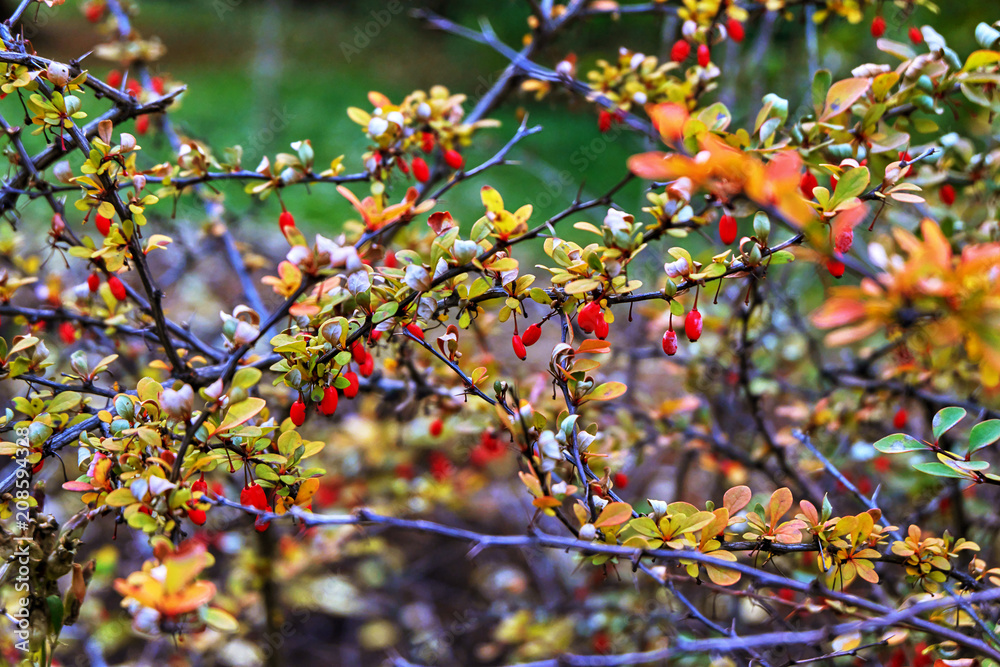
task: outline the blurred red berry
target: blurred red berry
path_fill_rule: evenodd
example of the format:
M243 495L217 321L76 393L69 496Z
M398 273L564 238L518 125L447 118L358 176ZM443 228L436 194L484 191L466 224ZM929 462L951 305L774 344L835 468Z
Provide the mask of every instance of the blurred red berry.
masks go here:
M708 46L704 44L698 45L697 56L698 63L702 68L707 67L710 63L711 54Z
M137 134L141 135L145 135L148 131L150 122L148 115L141 115L136 120L135 127Z
M421 183L429 181L430 175L430 171L426 161L420 156L413 158L411 165L413 172L414 178Z
M63 321L58 328L60 338L64 344L69 345L73 344L76 340L76 328L70 321Z
M443 157L446 164L453 169L461 169L464 164L464 158L457 150L453 149L444 151Z
M901 429L907 425L908 419L908 414L904 407L898 409L893 418L893 427L897 429Z
M853 237L854 235L853 230L845 230L839 234L835 240L835 250L840 253L845 253L849 251L853 244Z
M839 260L834 258L828 259L826 265L827 269L832 276L836 278L841 278L845 272L845 264Z
M876 16L873 20L871 26L871 33L873 37L880 38L886 33L886 22L884 18L880 16Z
M356 340L351 346L350 350L355 363L359 364L363 364L369 354L360 340Z
M743 41L745 37L745 31L742 23L734 18L729 18L727 22L727 30L731 38L738 43Z
M118 70L112 70L108 73L107 80L107 84L111 87L116 89L120 88L121 84L123 80L123 74Z
M111 227L111 220L99 214L95 215L95 226L97 230L102 236L106 236L109 234Z
M284 233L287 228L291 227L295 227L295 222L294 217L291 213L284 209L279 216L279 226L280 230Z
M409 333L420 340L424 340L424 331L418 324L414 323L406 324L406 328Z
M134 96L139 96L142 91L142 86L138 79L132 78L127 81L126 87L126 91Z
M424 153L429 153L433 150L435 143L435 138L433 133L429 132L425 132L422 134L421 149Z
M91 292L97 292L100 286L100 277L95 273L91 273L87 279L87 283L88 287Z
M917 27L911 27L908 32L909 38L913 44L918 45L922 44L924 40L922 33Z
M945 205L949 206L953 205L956 199L956 192L953 186L948 183L946 183L940 187L939 195L941 200Z
M442 434L443 430L443 421L441 418L437 418L432 421L429 428L429 432L432 437L437 438Z
M818 185L817 177L807 170L800 180L799 186L802 193L807 197L811 199L814 195L814 190Z
M687 40L681 39L674 43L671 49L671 60L678 63L682 62L689 57L691 50L691 45Z
M623 489L627 488L629 479L625 473L617 473L612 477L612 481L615 487Z
M201 526L205 524L207 519L206 511L198 509L188 509L187 514L188 518L195 524Z
M127 293L124 285L118 277L113 275L108 278L108 283L112 296L119 301L123 301L127 298Z
M613 118L613 114L605 110L601 110L598 119L598 127L601 132L605 133L609 131L611 127Z
M102 2L91 2L85 9L85 16L88 21L92 23L98 23L102 18L105 11L105 4Z

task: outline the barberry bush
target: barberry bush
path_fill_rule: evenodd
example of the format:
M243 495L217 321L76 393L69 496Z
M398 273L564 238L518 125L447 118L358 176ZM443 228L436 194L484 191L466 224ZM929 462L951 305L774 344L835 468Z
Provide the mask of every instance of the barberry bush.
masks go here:
M319 154L308 136L246 164L242 146L222 146L183 132L187 85L169 74L169 59L131 0L23 0L1 26L0 126L8 165L0 194L0 377L3 472L0 489L0 650L8 665L168 664L279 665L315 657L335 664L728 665L763 664L1000 665L1000 562L996 544L1000 423L999 23L991 2L969 2L976 28L945 35L934 28L940 8L928 0L698 0L483 3L477 27L394 0L371 15L376 27L397 20L438 31L435 41L469 39L507 63L474 98L439 84L398 96L376 92L328 111L354 121L343 154ZM527 169L523 151L548 131L520 107L530 102L594 120L581 145L620 140L632 157L599 163L618 180L602 193L575 182L551 214L536 211L537 193L504 186L504 173ZM93 53L64 64L35 51L40 6L92 23ZM601 44L573 53L574 34L653 18L663 23L662 58L634 45ZM802 33L780 65L793 94L749 97L779 30ZM343 219L302 213L294 203L330 191L355 210ZM493 30L489 11L522 22L517 43ZM498 123L501 110L514 107L520 123ZM851 33L859 49L827 37ZM340 45L348 60L364 45Z

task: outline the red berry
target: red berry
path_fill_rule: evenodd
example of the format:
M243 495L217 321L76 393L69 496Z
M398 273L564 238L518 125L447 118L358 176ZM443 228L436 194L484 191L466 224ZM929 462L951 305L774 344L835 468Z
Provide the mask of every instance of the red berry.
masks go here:
M382 334L382 330L375 329L371 331L369 336L370 342L374 343L381 339Z
M831 275L836 278L841 278L845 272L845 264L839 260L831 257L827 262L826 266Z
M807 170L801 178L799 186L802 193L807 197L811 199L814 195L813 191L818 185L817 177Z
M742 42L745 36L745 32L743 24L734 18L729 18L727 25L727 30L731 38L736 42Z
M112 296L119 301L124 301L127 295L126 290L124 285L117 276L113 275L108 278L108 283Z
M85 16L88 21L92 23L96 23L100 21L103 16L105 10L105 6L103 2L93 2L87 6L85 10Z
M681 39L674 43L671 49L671 60L678 63L682 62L687 59L691 51L691 45L687 40Z
M886 22L884 18L880 16L876 16L873 20L871 26L871 33L874 38L880 38L886 33Z
M426 162L423 158L418 156L413 159L411 164L414 177L416 180L423 183L428 181L430 177L430 171Z
M628 476L624 473L617 473L612 477L612 481L615 487L619 487L623 489L628 486Z
M429 132L425 132L422 134L421 149L424 153L429 153L433 150L435 143L435 138L433 133Z
M406 326L407 331L413 336L417 338L422 341L424 340L424 332L419 325L415 323L411 323Z
M908 414L905 408L900 407L893 417L893 427L897 429L901 429L907 424L908 420Z
M364 363L368 355L368 353L363 344L358 340L353 343L350 349L354 362L360 365Z
M664 334L662 340L662 346L664 353L670 356L675 355L678 350L678 345L676 332L672 329L668 329Z
M921 31L916 27L911 27L908 32L909 38L913 44L918 45L922 44L924 40Z
M601 110L599 114L598 123L599 130L603 133L605 133L609 131L611 127L613 118L614 118L613 114L605 110Z
M401 463L396 465L394 472L397 478L409 481L413 479L414 473L413 465L409 463Z
M208 490L208 486L203 477L203 476L193 483L191 487L192 492L200 492L207 495Z
M159 95L163 95L165 90L163 78L159 77L152 77L151 84L153 89L155 93Z
M111 220L99 214L97 214L95 218L95 225L97 230L102 236L106 236L109 234L111 226Z
M541 329L539 324L531 324L524 332L521 337L523 344L527 347L534 345L539 340L541 333Z
M737 234L737 222L734 216L726 214L722 216L719 223L719 232L720 238L723 244L728 245L732 244L736 240Z
M939 190L939 195L941 200L945 205L949 206L953 205L956 199L956 192L953 186L946 182Z
M706 44L702 44L698 46L697 54L697 58L699 66L703 67L707 67L710 63L711 54L709 48Z
M391 252L387 252L384 258L383 263L386 268L394 269L398 266L398 262L396 256L394 252L390 251Z
M464 157L456 150L450 149L443 152L444 160L448 166L454 169L461 169L464 164Z
M91 273L87 279L87 283L88 287L91 292L97 292L100 286L100 280L99 276L95 273Z
M335 387L326 387L324 390L323 397L320 403L319 408L323 415L330 416L335 413L339 400L339 396Z
M107 79L107 83L110 87L118 89L121 85L123 77L122 73L118 70L111 70L108 74Z
M429 428L429 432L431 436L436 438L440 436L443 431L443 422L441 418L437 418L433 420Z
M73 344L76 340L76 328L70 321L63 321L59 327L59 335L64 344L69 345Z
M266 510L268 506L265 490L259 484L253 483L241 490L240 499L240 504L248 507L252 507L259 510Z
M366 359L365 362L359 365L359 373L364 377L370 377L374 370L374 357L369 354Z
M137 117L135 125L136 132L140 135L145 135L148 131L150 122L148 114Z
M291 227L295 227L295 222L294 217L291 213L284 209L279 216L279 226L280 230L284 233L287 228Z
M597 337L602 340L606 339L609 333L609 325L603 315L599 315L596 319L596 322L594 332Z
M702 333L703 325L701 313L694 307L687 315L685 321L685 333L690 342L694 342L698 340Z
M198 509L188 509L187 514L188 518L195 524L201 526L205 524L207 519L206 511Z
M518 358L522 360L526 359L527 354L526 351L525 346L520 336L515 333L512 338L512 346L515 353Z
M435 451L430 454L429 461L430 472L437 481L441 482L448 478L453 473L453 466L450 460L444 454Z
M349 382L348 386L343 389L344 396L349 399L352 399L357 396L359 389L358 375L350 370L344 374L344 378Z
M577 321L583 331L587 333L593 333L597 325L597 318L602 315L602 310L600 306L597 302L589 302L578 311Z
M294 425L298 427L304 423L306 414L305 404L300 400L296 400L292 405L290 409L290 417Z
M854 233L853 230L848 229L840 233L835 240L835 250L841 254L848 252L852 246Z
M142 86L138 79L132 78L127 82L126 87L127 92L134 96L139 96L142 91Z

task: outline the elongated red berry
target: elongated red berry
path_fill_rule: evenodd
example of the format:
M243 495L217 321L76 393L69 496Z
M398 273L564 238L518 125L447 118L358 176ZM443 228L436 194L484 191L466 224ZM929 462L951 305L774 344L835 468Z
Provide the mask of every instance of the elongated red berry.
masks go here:
M464 164L464 158L456 149L451 149L444 151L443 158L448 166L454 169L461 169Z
M357 374L352 371L349 371L344 374L344 378L349 382L348 386L343 389L344 396L349 399L353 399L357 396L359 389L359 383Z
M435 138L433 133L429 132L423 132L421 140L421 150L425 153L429 153L433 150L435 143Z
M428 181L430 177L430 171L426 161L420 156L413 158L411 165L414 177L418 181L422 183Z
M918 45L922 44L924 40L921 31L916 27L911 27L908 32L909 38L913 44Z
M541 333L541 328L539 324L532 324L526 329L522 335L522 342L527 347L534 345L539 340Z
M845 272L845 264L839 260L834 258L832 258L827 260L826 267L831 275L836 278L841 278Z
M188 509L187 514L188 518L195 524L201 526L205 524L207 520L207 516L205 510L195 509Z
M130 78L126 84L126 91L132 95L137 97L141 94L142 90L142 86L140 81L136 78Z
M598 119L598 128L602 133L606 133L610 130L613 118L613 114L605 110L601 110Z
M526 359L527 354L524 343L523 343L521 338L518 334L514 334L512 338L512 347L517 357L522 360Z
M594 332L597 337L602 340L606 339L609 333L609 325L603 315L599 315L596 319Z
M165 90L163 78L159 77L153 77L151 80L151 85L155 93L159 95L163 95Z
M732 244L736 240L737 234L737 222L734 216L726 214L722 216L719 223L719 236L723 244L728 245Z
M678 350L678 345L676 332L671 328L664 333L662 340L662 347L665 354L672 356L676 354Z
M353 343L350 349L354 362L360 365L366 360L368 353L363 344L358 340Z
M123 80L123 74L118 70L111 70L108 74L107 79L107 83L110 87L119 89Z
M91 273L87 279L87 283L88 287L91 292L97 292L100 286L100 277L95 273Z
M437 438L442 434L443 430L443 422L441 418L437 418L430 423L429 432L431 436Z
M265 491L259 484L253 483L241 490L240 497L240 504L245 506L254 508L260 510L267 510L268 504Z
M687 313L685 321L685 333L690 342L694 342L698 340L702 334L703 324L701 314L696 307Z
M73 344L76 340L76 328L70 321L63 321L59 327L59 335L63 343L67 345Z
M737 43L742 42L745 37L745 31L742 23L734 18L729 18L726 26L730 37Z
M600 306L597 302L589 302L578 311L577 321L583 331L587 333L593 333L597 325L597 318L602 315L602 310Z
M366 359L365 362L359 365L358 370L361 375L366 378L371 376L374 370L374 357L369 354Z
M148 115L143 115L136 118L135 128L138 135L144 135L148 132L150 120Z
M284 209L279 216L279 226L280 230L284 233L287 228L291 227L295 227L295 222L294 217L291 213Z
M874 38L880 38L886 33L886 20L881 16L876 16L873 20L871 26L871 33Z
M939 195L941 200L945 205L949 206L953 205L956 199L956 192L953 186L948 183L946 183L940 187Z
M799 189L808 198L813 198L815 188L818 187L817 177L807 170L800 180Z
M897 429L901 429L907 424L908 420L908 414L905 408L900 407L893 417L893 427Z
M335 387L326 387L324 390L323 396L319 406L320 410L325 416L329 416L335 413L336 411L339 400L339 396Z
M411 323L405 326L409 333L420 340L424 340L424 332L418 324L414 323Z
M97 230L102 236L106 236L109 234L111 226L111 220L99 214L95 215L95 226Z
M706 44L699 44L697 52L697 58L699 66L703 67L707 67L710 63L711 56L709 48Z
M398 265L398 261L395 252L390 251L385 254L383 264L386 268L395 269ZM372 334L378 333L373 331Z
M117 276L113 275L108 278L108 283L112 296L119 301L124 301L127 295L126 290L124 285Z
M691 50L691 45L687 40L681 39L674 43L671 49L671 60L678 63L685 61L689 57Z
M290 409L290 417L294 425L298 427L304 423L306 414L306 408L304 403L300 400L296 400L292 405Z

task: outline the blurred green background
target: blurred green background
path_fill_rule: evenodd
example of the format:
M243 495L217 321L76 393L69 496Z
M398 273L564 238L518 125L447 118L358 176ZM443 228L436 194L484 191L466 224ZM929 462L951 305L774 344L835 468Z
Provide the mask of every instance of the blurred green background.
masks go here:
M376 89L396 101L414 89L439 84L470 96L469 110L503 68L506 62L489 48L429 28L408 14L413 7L427 7L471 27L485 14L505 42L518 47L526 30L527 3L521 0L491 2L380 0L349 2L300 2L233 0L176 0L142 3L134 26L144 37L159 36L168 51L153 69L188 84L189 90L172 119L184 134L208 142L218 156L226 145L242 144L245 167L254 168L264 153L272 157L297 139L311 138L319 170L342 153L349 172L361 171L360 156L367 144L361 129L346 117L347 106L370 108L365 93ZM575 195L575 185L563 186L559 177L583 185L585 195L599 195L623 176L628 155L651 147L630 133L599 134L595 109L576 100L567 108L563 92L541 101L519 92L495 114L504 126L483 131L467 162L475 165L498 149L515 130L519 108L545 131L522 142L512 154L523 166L497 168L480 180L496 186L512 208L528 202L536 205L535 222L563 208ZM772 91L789 98L792 111L800 106L809 89L801 12L790 21L777 21L774 38L760 56L752 28L743 44L733 48L718 96L732 105L736 124L749 125L764 93ZM660 16L629 16L622 20L602 18L574 28L536 58L550 68L570 51L580 54L580 78L599 57L614 58L617 45L664 56L679 32L676 19ZM104 39L83 16L76 0L51 10L43 6L33 44L39 52L66 59L80 56ZM993 1L952 3L940 18L921 8L912 17L900 17L891 2L884 5L890 37L904 40L907 27L931 21L945 36L968 35L967 39L954 44L962 54L973 49L972 28L996 5ZM820 64L844 76L841 62L891 62L877 51L867 28L871 17L854 26L838 19L820 27ZM357 217L333 187L291 188L284 199L305 230L333 232L347 218ZM272 198L262 205L233 185L225 187L229 211L243 222L277 219L279 204ZM442 205L468 226L481 214L477 188L470 185L449 193ZM155 134L142 140L146 160L169 158L164 137ZM636 214L644 203L638 182L622 195L619 202ZM100 77L113 66L91 55L83 62ZM363 30L380 17L385 24L364 44ZM801 63L798 75L789 76L788 61ZM604 214L593 210L579 219L599 219ZM393 198L403 197L398 183ZM362 196L365 185L352 186Z

